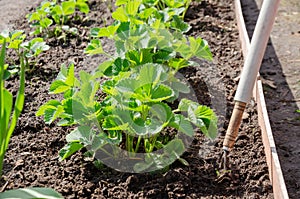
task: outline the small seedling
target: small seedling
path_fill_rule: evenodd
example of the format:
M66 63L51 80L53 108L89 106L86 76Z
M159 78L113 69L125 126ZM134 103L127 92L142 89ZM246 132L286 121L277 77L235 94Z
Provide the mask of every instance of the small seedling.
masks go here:
M116 3L117 8L115 12L112 13L112 17L116 20L122 22L129 22L135 25L146 23L146 24L155 26L158 23L163 23L166 27L183 33L188 32L191 27L187 23L183 21L184 16L191 1L190 0L178 1L149 1L121 0L117 0Z
M23 60L25 67L25 69L34 69L35 65L36 64L38 55L44 51L47 51L50 47L45 43L43 39L38 37L34 38L29 41L25 41L26 37L26 36L22 30L11 31L5 30L0 35L0 44L4 45L4 40L6 43L6 49L9 50L9 49L14 51L18 58L17 61L11 60L10 59L11 64L10 66L6 66L5 79L9 78L11 75L16 73L21 66L21 60Z
M57 3L57 1L43 1L40 6L36 8L36 11L32 13L27 15L27 18L34 30L31 34L38 35L45 33L45 36L50 37L56 37L59 39L67 40L66 39L67 34L78 35L78 30L74 27L69 27L70 21L72 16L78 20L78 15L75 15L75 11L78 10L85 14L89 14L89 7L86 0L67 0L69 1L64 1L60 4Z

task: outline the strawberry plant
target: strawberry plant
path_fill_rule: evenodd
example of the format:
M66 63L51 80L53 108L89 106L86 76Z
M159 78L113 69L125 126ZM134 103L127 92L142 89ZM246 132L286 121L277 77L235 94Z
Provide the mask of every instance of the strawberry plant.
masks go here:
M36 8L36 11L32 13L27 15L27 18L34 30L31 34L39 35L37 34L45 33L49 37L55 36L60 38L58 39L65 39L67 33L71 33L69 34L77 35L78 30L74 27L71 27L68 25L71 18L75 13L76 9L83 13L88 14L89 12L89 7L86 0L72 0L64 1L59 4L56 0L51 1L43 1L40 6ZM77 19L79 17L73 16Z
M93 39L88 46L87 53L92 54L102 53L102 49L100 40L95 38L107 37L111 38L115 40L116 49L120 50L121 49L119 45L122 41L129 43L131 42L131 40L127 40L128 38L126 34L124 34L117 36L120 33L125 33L132 29L137 31L136 34L142 33L140 29L144 30L147 25L153 29L168 29L172 30L173 34L180 38L184 36L181 34L186 32L191 28L187 23L183 21L184 15L190 3L190 0L176 1L151 1L143 0L145 1L123 0L117 0L116 3L117 9L112 13L112 17L116 20L113 24L109 26L100 28L91 28L91 36ZM130 38L134 38L135 34ZM174 40L168 39L170 41Z
M146 170L150 168L146 166L150 160L157 159L153 163L151 167L160 168L160 165L164 165L178 159L181 154L185 151L185 146L180 137L180 133L173 136L168 135L164 135L166 128L173 128L187 136L192 137L194 134L193 126L197 126L206 135L211 138L215 138L217 131L216 125L217 119L215 115L211 109L205 106L200 105L187 99L182 99L179 103L178 108L174 110L170 107L170 103L175 101L176 92L180 92L181 88L187 87L174 77L169 75L169 71L174 69L158 64L148 63L139 66L133 70L122 72L118 75L100 85L96 80L100 77L104 77L104 74L98 71L94 74L89 74L83 71L79 72L80 79L75 78L74 73L74 65L70 64L69 68L63 65L57 79L52 84L50 88L50 92L55 94L62 93L65 99L61 101L55 100L51 100L41 107L37 113L37 116L44 115L45 122L49 124L59 118L58 125L66 126L75 124L79 126L67 136L67 144L59 153L61 160L63 160L82 148L87 147L94 155L98 151L105 151L106 145L119 146L134 156L139 152L146 152L145 162L139 162L135 168L135 172ZM106 95L104 99L99 101L96 94L100 87ZM112 158L120 154L118 148L113 148L114 153L106 153ZM161 149L165 150L164 153L154 156L150 153ZM172 152L171 149L175 144L179 149ZM169 156L171 152L171 159L166 162L166 156Z
M112 13L112 17L117 21L122 22L129 22L133 24L141 24L146 23L150 25L159 22L165 23L166 27L183 32L187 32L190 28L190 27L187 23L183 21L185 13L191 1L189 0L155 0L157 1L150 0L146 0L142 1L142 0L137 1L133 0L119 0L115 3L117 7L116 11Z
M25 69L33 69L35 65L37 57L40 53L49 49L49 46L44 42L43 38L34 38L28 41L25 41L26 37L26 36L22 30L19 30L11 31L6 30L1 33L0 34L0 43L4 46L9 50L10 50L14 51L18 58L17 61L11 60L10 59L11 64L10 66L6 65L5 68L6 68L4 76L5 79L9 78L12 74L14 74L19 71L20 66L22 60L24 63ZM8 45L7 46L3 44L5 43L4 42Z
M85 147L92 157L100 155L103 163L110 165L106 160L116 161L123 159L138 160L133 167L134 172L149 171L166 167L177 159L186 164L188 163L179 157L186 149L187 140L192 139L196 127L200 129L206 136L212 139L217 136L217 118L211 109L185 98L179 99L180 94L189 93L189 87L175 76L181 68L198 65L190 59L194 57L211 60L212 56L206 41L200 38L185 37L184 32L188 31L189 26L183 21L184 14L190 1L142 1L120 0L115 3L118 7L112 16L116 21L112 25L102 28L92 28L91 33L92 39L85 50L88 55L105 54L109 59L98 66L95 72L90 74L80 70L79 79L75 77L73 63L67 67L63 64L56 80L50 85L50 94L63 94L64 100L51 100L39 108L36 116L44 116L44 120L48 125L58 119L58 125L65 126L77 125L75 129L66 137L67 143L59 152L60 159L64 160L77 151ZM107 37L113 40L116 50L115 55L110 55L103 50L100 37ZM171 129L173 133L167 131ZM102 97L97 96L101 93Z
M136 34L142 33L140 29L144 30L146 26L147 27L158 30L159 29L172 29L173 35L177 35L178 39L183 37L182 33L186 32L191 28L187 23L183 21L184 14L180 15L181 13L185 13L190 2L188 1L175 1L171 2L167 1L162 3L162 1L142 1L124 0L120 0L115 3L118 7L115 12L113 12L112 16L116 21L111 25L106 27L98 28L91 28L91 35L94 39L90 42L88 48L92 49L96 48L96 50L88 52L89 53L94 54L102 52L101 47L101 42L94 38L108 37L114 39L116 43L116 49L120 49L119 42L126 41L127 43L132 42L127 40L128 35L120 34L118 33L125 33L130 31L128 30L137 30ZM167 4L173 5L173 7L164 8L168 11L164 12L159 9L160 5L166 5ZM167 40L172 41L171 38Z
M85 50L85 53L90 55L97 54L102 54L106 55L110 58L113 58L104 51L101 44L101 40L96 38L107 37L113 40L115 45L117 60L122 59L123 63L127 62L129 66L126 68L131 68L139 64L152 62L155 63L161 63L175 69L175 72L182 68L192 65L196 65L196 63L189 60L193 57L196 57L209 60L212 60L212 55L206 41L200 38L196 38L192 37L186 38L181 33L177 34L172 34L169 30L162 27L154 28L146 24L138 25L131 28L129 23L122 23L115 25L113 25L103 29L92 29L92 36L97 39L92 39ZM116 71L113 67L121 68L115 63L119 61L113 61L108 69Z

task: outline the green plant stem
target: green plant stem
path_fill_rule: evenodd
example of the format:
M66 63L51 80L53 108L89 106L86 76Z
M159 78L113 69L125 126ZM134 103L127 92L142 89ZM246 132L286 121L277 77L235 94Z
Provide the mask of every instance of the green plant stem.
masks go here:
M137 153L139 148L140 143L142 136L138 136L137 145L136 143L135 151L133 152Z
M151 147L150 151L151 153L154 149L156 140L157 140L158 134L156 135L152 138L150 142L151 142Z
M182 14L182 17L181 15L183 22L184 20L184 18L186 13L188 9L190 4L191 4L191 1L189 1L191 0L187 1L185 8L185 9Z
M148 113L148 108L147 107L142 105L142 111L141 115L144 121L147 119Z
M176 113L182 112L178 109L176 109L171 112Z
M127 151L132 152L133 152L133 141L132 136L131 136L128 134L126 134L126 147Z
M52 33L51 32L47 26L46 28L46 33L48 36Z
M102 53L109 58L111 58L113 61L114 57L105 52Z
M3 160L4 160L5 148L6 130L6 124L4 112L4 82L3 78L4 74L4 65L5 53L6 43L4 39L4 43L3 41L0 57L0 121L1 126L0 127L0 140L1 144L0 151L0 177L2 176Z
M3 168L4 155L6 154L1 152L0 156L0 179L1 179L3 172L2 170ZM1 147L1 151L2 151L2 145Z
M164 3L162 1L158 1L157 5L159 10L161 10L165 9Z
M61 24L59 24L59 25L62 30L62 27L64 23L65 16L63 14Z
M148 151L147 146L146 144L148 140L148 138L144 138L144 149L146 153L149 153L149 149Z

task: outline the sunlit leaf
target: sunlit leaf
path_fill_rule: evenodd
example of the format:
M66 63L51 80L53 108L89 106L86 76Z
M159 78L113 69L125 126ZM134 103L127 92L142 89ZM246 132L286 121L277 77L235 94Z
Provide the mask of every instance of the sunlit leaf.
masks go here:
M217 137L218 130L217 127L217 117L213 111L213 110L206 106L200 105L194 112L197 118L201 119L204 123L207 130L207 134L206 134L209 138L214 139Z
M59 159L62 160L63 160L69 157L76 152L83 148L83 145L77 142L69 142L71 143L67 143L59 152Z
M125 6L126 10L126 13L129 15L135 16L137 14L139 6L140 6L141 2L141 0L128 0L128 1Z
M170 126L171 126L183 133L187 135L192 137L194 134L194 129L190 121L182 115L178 114L176 114L175 116L174 114L174 119L170 122Z
M41 106L36 113L36 116L40 116L44 114L47 109L55 109L60 105L62 104L57 100L49 100L49 101Z
M80 11L86 14L88 14L90 10L88 4L85 2L83 1L79 2L81 1L76 1L76 7L78 7Z
M211 53L208 45L207 42L199 37L196 39L193 37L189 37L190 44L191 50L194 54L196 56L199 58L203 58L208 60L212 60L212 53Z
M97 37L112 37L116 32L119 27L119 25L111 25L111 26L100 28L97 34Z
M61 80L56 80L51 84L50 89L50 93L55 94L61 93L66 91L70 89L70 86L63 81Z
M74 1L64 1L63 3L62 1L61 7L62 5L63 14L66 15L70 15L74 13L75 12L75 8L76 4Z
M166 80L167 78L167 69L163 66L162 65L149 63L150 64L146 64L141 67L139 76L140 82L141 85L145 85L151 83L155 84L154 85L158 82L162 82Z
M93 135L94 134L92 130L89 126L79 126L79 127L75 129L70 133L66 136L66 141L69 142L78 142L86 146L87 145L91 143L91 138Z
M41 19L39 22L40 26L44 28L48 28L53 22L52 20L48 18L43 18L45 19Z
M85 47L84 53L91 54L91 55L96 54L102 54L104 52L102 46L101 41L97 39L93 39L88 45L86 49Z
M122 22L127 22L129 18L128 17L125 12L125 9L122 7L118 7L120 8L117 8L115 12L112 13L112 18L116 20L118 20Z
M12 190L10 190L0 193L0 198L3 199L29 199L38 198L57 199L63 199L63 198L59 193L54 190L49 188L44 188L33 187L29 188L24 188Z
M50 124L60 116L64 111L64 110L63 106L58 106L55 108L47 108L44 112L44 119L46 124Z
M184 33L188 32L191 28L191 26L187 23L182 20L178 15L174 15L173 18L172 22L171 23L171 27L175 29L179 30Z

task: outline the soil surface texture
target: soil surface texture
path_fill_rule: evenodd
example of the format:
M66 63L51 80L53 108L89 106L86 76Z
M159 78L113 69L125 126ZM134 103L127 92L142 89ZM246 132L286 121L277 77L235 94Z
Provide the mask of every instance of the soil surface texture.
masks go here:
M5 190L34 186L51 187L58 191L66 198L213 198L273 198L272 187L269 179L268 172L255 105L250 104L247 108L234 149L230 154L230 161L231 177L218 178L218 167L222 153L222 142L227 128L233 105L233 99L243 61L235 18L233 2L229 0L220 1L216 0L204 0L199 3L193 2L186 15L186 19L192 27L188 34L192 36L199 36L207 40L214 55L214 61L210 63L202 63L207 69L192 67L181 72L186 79L191 85L196 94L198 101L207 105L213 105L220 118L219 137L214 141L207 141L201 133L197 132L192 144L182 157L188 162L190 166L185 166L178 162L173 163L168 171L139 174L123 173L107 167L100 170L95 167L92 162L84 160L84 150L61 162L58 159L58 151L66 143L65 136L73 129L44 124L43 119L35 116L36 111L42 104L56 96L48 94L50 85L58 73L61 64L74 62L78 72L80 69L91 70L90 66L96 66L101 58L88 57L82 52L89 41L89 29L93 27L101 27L112 22L110 11L107 4L99 0L89 0L91 10L85 23L71 22L70 25L78 28L80 36L68 38L65 42L53 38L47 39L47 43L51 46L50 50L40 55L35 69L27 72L25 106L11 141L5 158L4 175L0 182L0 189ZM22 6L20 15L10 15L11 19L3 21L16 29L23 29L28 34L32 31L25 19L25 14L34 11L31 7ZM224 87L224 106L219 106L215 99L215 93L209 92L223 83ZM7 82L7 86L15 95L18 85L18 78L12 78ZM6 9L1 8L6 15L14 8L0 0L1 6L7 5ZM214 78L210 78L207 74L215 74ZM203 73L203 71L213 71L210 73Z

